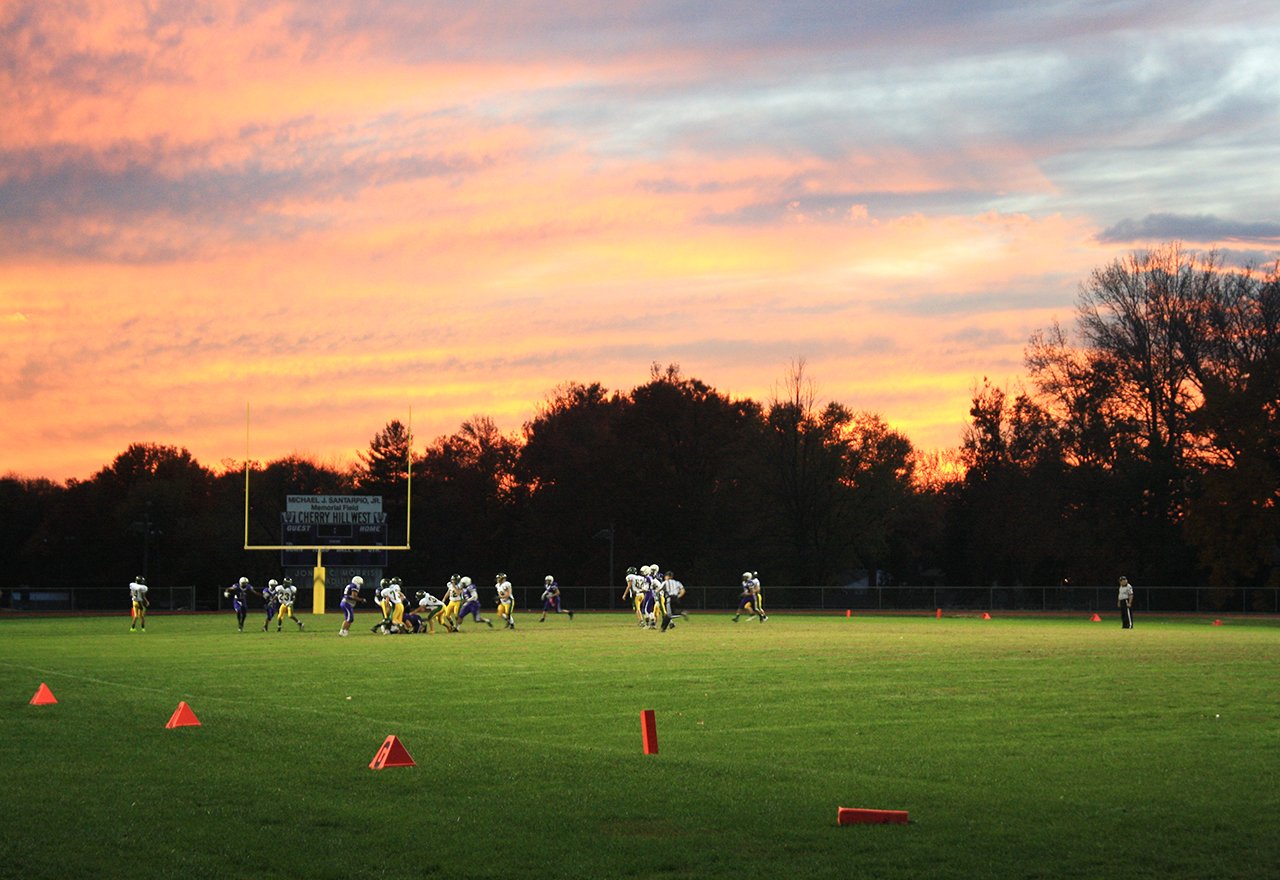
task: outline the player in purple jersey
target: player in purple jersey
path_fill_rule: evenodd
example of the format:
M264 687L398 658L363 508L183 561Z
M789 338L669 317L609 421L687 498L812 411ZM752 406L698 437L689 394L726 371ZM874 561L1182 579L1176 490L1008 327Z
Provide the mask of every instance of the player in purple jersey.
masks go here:
M738 621L741 614L746 613L756 616L761 623L768 619L762 608L762 595L759 582L755 572L744 572L742 576L742 591L737 612L732 618L734 622Z
M358 592L363 585L363 577L355 576L345 588L338 607L345 616L338 635L345 637L349 634L349 629L353 620L355 605L365 600Z
M233 607L237 615L238 631L243 632L248 610L248 595L256 592L247 577L242 577L224 592L224 596L232 599Z
M270 579L267 585L261 593L264 602L266 618L261 631L267 632L271 621L275 618L279 608L279 598L277 595L277 591L280 585L278 581L274 579Z
M470 614L476 623L486 623L491 629L493 626L492 621L479 615L481 606L478 590L474 585L470 577L461 577L460 583L462 602L458 622L458 629L463 621Z
M544 580L544 591L541 597L543 602L542 614L538 622L544 622L548 613L562 613L560 589L552 576L548 575ZM573 620L574 612L567 609L566 613L571 621Z

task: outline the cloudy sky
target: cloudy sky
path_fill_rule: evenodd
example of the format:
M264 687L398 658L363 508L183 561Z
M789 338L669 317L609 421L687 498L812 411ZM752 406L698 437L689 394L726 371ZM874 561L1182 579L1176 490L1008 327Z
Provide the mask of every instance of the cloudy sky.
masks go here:
M673 363L731 396L766 400L800 357L822 398L877 412L927 450L957 445L975 381L1017 382L1028 334L1056 319L1070 324L1078 285L1096 265L1168 239L1260 264L1280 256L1280 7L1271 0L1060 0L1038 3L967 0L558 2L394 0L0 0L0 473L85 478L136 440L184 445L209 466L244 455L246 403L254 410L251 453L260 460L296 452L345 461L389 420L409 416L424 443L481 414L516 432L555 385L574 379L625 391L647 380L651 362Z

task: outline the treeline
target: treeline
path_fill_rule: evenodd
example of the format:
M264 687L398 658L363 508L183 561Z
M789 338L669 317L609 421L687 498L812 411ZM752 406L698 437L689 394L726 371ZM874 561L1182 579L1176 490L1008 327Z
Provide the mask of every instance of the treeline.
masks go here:
M518 583L534 583L550 572L566 584L618 583L626 565L659 562L690 584L733 584L747 567L771 584L830 585L865 579L904 584L981 585L1110 584L1122 572L1143 584L1277 585L1280 571L1280 278L1224 268L1217 255L1191 255L1172 245L1101 267L1081 286L1075 325L1039 331L1026 348L1026 387L1011 389L978 383L962 445L941 454L922 454L877 415L819 401L800 361L771 401L734 400L672 366L654 366L648 382L625 393L575 381L555 389L518 436L505 435L483 416L413 452L412 553L392 555L391 570L411 583L433 583L459 571L484 579L502 569ZM261 580L280 572L278 554L243 552L244 463L209 469L178 447L136 443L87 481L0 478L0 544L8 586L119 584L146 568L154 584L217 584L244 573ZM355 465L345 468L295 456L253 466L249 542L278 544L280 512L287 494L381 494L392 525L391 543L403 541L407 452L415 440L394 421L377 432Z

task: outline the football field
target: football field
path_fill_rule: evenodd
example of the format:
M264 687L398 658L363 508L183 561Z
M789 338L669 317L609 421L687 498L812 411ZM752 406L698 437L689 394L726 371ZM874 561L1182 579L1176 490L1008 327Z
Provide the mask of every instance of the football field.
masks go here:
M358 614L349 639L336 637L340 615L305 616L307 631L260 632L260 613L238 634L233 615L151 616L146 635L128 633L128 616L0 619L1 876L29 878L243 877L710 878L787 877L1258 878L1280 867L1280 624L1273 620L1138 619L1135 630L1080 618L860 617L773 614L763 625L708 611L664 634L639 630L629 615L519 616L515 632L469 625L457 635L375 637L371 613ZM909 811L910 824L837 827L840 806ZM368 765L388 735L398 736L417 766L371 770ZM640 712L656 711L659 754L643 755ZM180 700L189 703L201 726L165 729ZM58 704L27 704L43 681Z

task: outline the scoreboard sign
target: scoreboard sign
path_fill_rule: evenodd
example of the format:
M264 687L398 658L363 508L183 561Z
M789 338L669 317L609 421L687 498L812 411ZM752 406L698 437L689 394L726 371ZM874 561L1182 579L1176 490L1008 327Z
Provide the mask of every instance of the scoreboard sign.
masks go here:
M281 515L282 545L319 546L333 546L335 550L325 550L325 566L340 566L384 568L387 561L387 551L371 550L345 551L337 549L345 545L387 545L387 515L382 512L382 496L324 495L288 495L285 511ZM284 550L282 554L282 565L286 567L309 567L315 564L315 550Z

